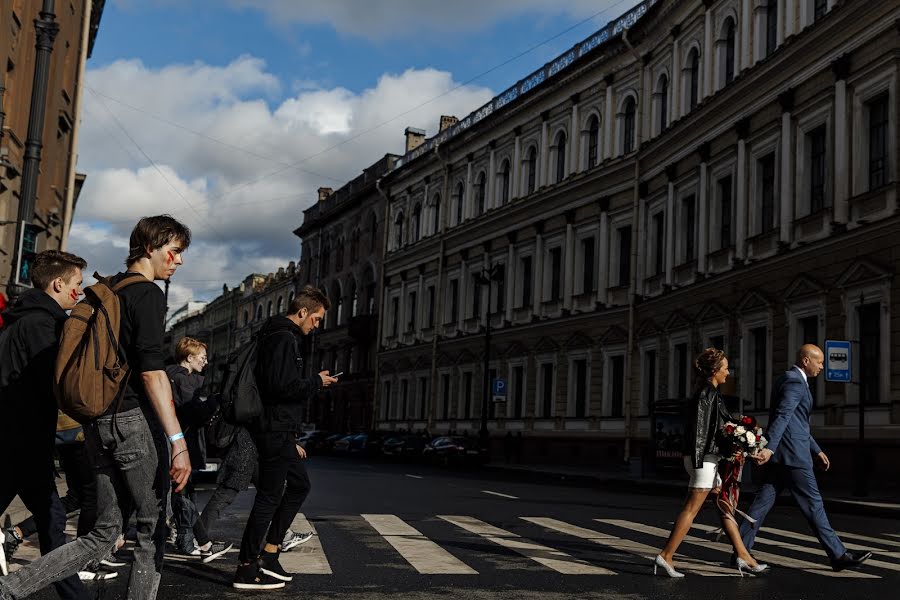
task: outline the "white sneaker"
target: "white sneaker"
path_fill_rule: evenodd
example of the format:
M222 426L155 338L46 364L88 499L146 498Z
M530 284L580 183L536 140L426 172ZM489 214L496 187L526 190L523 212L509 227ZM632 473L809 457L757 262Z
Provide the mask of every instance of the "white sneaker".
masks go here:
M285 552L289 551L295 547L307 542L314 536L314 532L307 532L295 533L290 530L289 529L282 543L282 547L281 551Z
M2 540L0 540L0 572L4 576L8 576L8 569L6 557L4 548L4 544Z
M118 572L113 572L100 570L94 571L84 570L78 572L79 579L83 581L93 581L114 579L118 576Z

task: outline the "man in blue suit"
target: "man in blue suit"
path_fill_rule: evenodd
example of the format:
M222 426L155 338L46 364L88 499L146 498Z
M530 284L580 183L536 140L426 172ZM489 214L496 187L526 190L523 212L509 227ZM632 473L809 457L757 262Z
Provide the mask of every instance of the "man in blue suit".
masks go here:
M765 483L759 491L747 513L755 522L745 519L740 528L740 534L747 549L752 550L756 535L780 492L786 488L792 493L812 530L825 550L835 571L857 567L872 556L871 552L849 553L829 523L813 469L813 455L825 471L831 466L829 460L810 433L810 418L813 402L808 380L817 376L823 368L824 354L817 346L809 344L801 347L797 354L794 366L777 379L773 387L768 429L768 447L760 452L759 463L772 462L765 469Z

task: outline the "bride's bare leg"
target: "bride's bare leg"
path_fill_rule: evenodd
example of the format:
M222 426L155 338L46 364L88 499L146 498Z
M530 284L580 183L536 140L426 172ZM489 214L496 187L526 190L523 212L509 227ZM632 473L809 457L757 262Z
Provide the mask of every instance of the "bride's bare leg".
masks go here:
M723 529L728 537L735 551L736 556L742 559L752 567L757 568L758 564L746 548L739 533L739 529L737 523L734 519L727 515L720 513L720 518L722 523Z
M685 501L684 505L675 522L671 533L664 548L659 554L668 564L673 565L673 559L674 555L684 538L687 534L696 516L702 507L711 489L701 489L691 488Z

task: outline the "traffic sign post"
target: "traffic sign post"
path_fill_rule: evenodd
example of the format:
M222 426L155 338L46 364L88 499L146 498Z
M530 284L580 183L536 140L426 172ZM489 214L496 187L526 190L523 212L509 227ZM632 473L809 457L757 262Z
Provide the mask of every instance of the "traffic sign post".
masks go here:
M851 342L847 341L826 340L825 345L825 381L851 383Z
M492 381L492 399L495 403L507 401L507 383L505 379L497 378Z

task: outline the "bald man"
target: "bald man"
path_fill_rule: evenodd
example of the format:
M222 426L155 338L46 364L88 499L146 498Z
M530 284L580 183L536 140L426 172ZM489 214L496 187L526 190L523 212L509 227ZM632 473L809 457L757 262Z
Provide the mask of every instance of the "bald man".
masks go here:
M830 466L829 460L810 433L810 415L813 403L808 380L817 376L823 368L824 354L816 345L806 344L797 353L794 366L778 378L773 387L768 428L766 434L769 441L768 447L760 452L760 463L766 464L764 484L757 494L747 513L755 522L745 519L740 528L740 534L748 551L752 549L756 535L779 494L786 488L793 495L811 528L829 557L832 568L836 571L857 567L872 556L872 552L848 552L829 523L813 469L813 456L826 472Z

